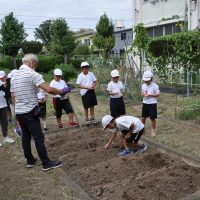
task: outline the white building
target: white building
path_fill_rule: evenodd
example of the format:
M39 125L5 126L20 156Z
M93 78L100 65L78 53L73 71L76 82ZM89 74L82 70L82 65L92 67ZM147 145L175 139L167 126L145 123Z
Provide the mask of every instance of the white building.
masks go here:
M180 26L182 21L188 21L188 30L192 30L199 27L200 11L200 0L132 0L133 4L133 26L135 26L139 23L143 23L147 29L150 35L154 37L172 33L180 31L181 27Z
M175 33L179 32L185 28L192 30L198 28L200 24L200 0L132 0L133 10L133 27L140 23L143 23L151 37L156 37ZM136 62L139 66L139 61L137 57ZM133 35L133 41L134 39L134 33ZM146 67L148 66L144 66L144 68Z

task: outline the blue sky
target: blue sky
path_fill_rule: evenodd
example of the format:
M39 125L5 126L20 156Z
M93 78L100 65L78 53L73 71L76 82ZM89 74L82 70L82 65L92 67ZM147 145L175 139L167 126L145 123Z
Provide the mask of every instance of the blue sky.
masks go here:
M26 38L29 40L34 40L34 36L33 32L35 28L39 26L42 22L49 19L53 19L61 17L66 19L70 27L73 31L77 31L81 28L91 28L95 29L95 27L100 17L104 12L113 20L114 24L116 20L124 20L124 24L126 28L132 27L132 0L126 0L125 1L119 0L80 0L47 0L17 0L19 1L11 0L0 0L0 19L1 19L10 12L13 12L15 17L21 22L24 22L25 31L30 35Z

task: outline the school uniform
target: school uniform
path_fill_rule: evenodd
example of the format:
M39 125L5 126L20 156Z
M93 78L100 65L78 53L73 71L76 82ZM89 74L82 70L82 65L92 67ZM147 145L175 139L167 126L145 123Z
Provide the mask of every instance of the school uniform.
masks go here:
M7 104L6 100L4 96L5 96L5 89L3 85L3 83L0 79L0 119L1 129L3 136L3 137L7 137L8 127L7 112Z
M116 119L116 131L119 132L120 132L125 135L127 134L132 124L134 125L134 128L130 137L128 138L126 138L126 142L129 143L138 143L144 131L144 125L140 120L139 118L131 116L122 116Z
M143 100L142 113L142 117L145 118L150 117L150 119L157 119L157 97L151 97L147 96L146 98L144 95ZM142 86L142 91L140 91L144 94L160 94L159 87L156 83L152 82L150 83L152 84L148 85L144 83Z
M66 114L73 113L73 110L68 98L68 94L67 93L64 97L64 98L59 95L53 95L53 102L54 108L56 112L56 117L59 118L62 116L62 109L64 109L66 113ZM52 80L50 84L50 87L57 88L55 89L62 90L64 88L68 87L64 80L57 81L53 80Z
M115 118L115 117L119 117L121 115L125 115L126 111L125 110L125 105L124 103L122 91L124 90L124 87L121 81L119 81L116 83L112 81L110 82L109 83L107 89L110 92L115 93L119 93L116 95L110 95L110 108L111 116Z
M96 105L97 105L97 101L96 94L94 89L89 90L87 89L81 89L80 92L82 99L83 106L86 110L87 109ZM97 80L95 76L92 72L88 72L88 74L84 75L82 71L81 75L80 73L77 79L76 84L83 86L87 86L88 87L92 86L93 82Z
M38 105L41 109L42 108L40 113L40 117L43 118L47 117L46 116L46 101L44 102L39 102L46 98L47 93L43 90L41 89L40 88L38 94L37 92L38 101L39 101Z

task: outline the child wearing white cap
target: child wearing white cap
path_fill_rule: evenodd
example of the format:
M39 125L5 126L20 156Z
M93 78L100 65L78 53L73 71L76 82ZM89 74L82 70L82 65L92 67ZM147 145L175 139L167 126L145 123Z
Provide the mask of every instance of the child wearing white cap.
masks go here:
M74 122L73 119L73 109L70 102L68 97L69 93L71 90L71 88L67 86L67 85L64 80L61 79L62 75L62 70L58 69L55 69L54 72L54 80L51 81L50 86L59 90L63 90L66 91L66 95L64 96L58 95L54 95L53 98L53 102L54 108L56 112L56 117L59 129L60 128L64 127L63 126L61 119L62 113L62 109L64 109L69 118L68 126L71 127L77 127L78 125L78 123Z
M140 120L139 118L132 116L123 116L116 118L116 119L109 115L105 115L102 119L102 123L103 127L104 130L108 128L111 129L115 129L107 144L106 144L104 148L106 149L110 147L113 141L116 137L118 132L120 132L120 139L125 149L118 153L118 156L124 156L128 155L132 153L131 149L128 148L128 144L133 146L137 148L137 153L143 153L147 148L148 147L144 144L140 144L138 143L144 131L144 125Z
M94 73L89 71L89 63L87 62L82 62L81 65L82 71L79 75L76 82L77 86L81 89L80 92L82 98L83 108L84 106L85 120L86 124L95 123L96 123L96 121L94 115L94 106L98 105L97 104L97 100L95 91L95 87L97 82L97 80L94 74ZM89 117L89 109L90 111L90 120Z
M14 140L12 138L8 137L8 126L7 109L7 104L6 100L4 96L5 96L5 92L4 92L7 85L6 82L6 73L4 71L0 71L0 120L1 128L3 136L3 142L6 143L14 143ZM1 142L0 145L1 146L2 146Z
M115 118L121 116L121 115L125 115L126 111L125 110L125 106L123 98L123 93L124 87L122 82L120 81L119 80L119 71L115 69L111 71L111 78L112 80L108 83L107 90L110 96L110 108L111 116Z
M152 130L150 134L150 137L155 137L156 135L155 128L156 128L157 110L157 98L160 94L159 87L156 83L153 82L153 73L150 71L145 71L143 75L143 79L144 83L142 86L141 90L141 94L143 97L142 116L142 121L145 125L146 119L148 117L149 117L151 121L152 126Z
M38 105L41 110L40 114L40 118L42 122L43 127L43 131L45 132L48 131L47 125L46 122L46 101L48 96L46 92L40 88L38 94L37 92L38 101Z
M12 117L14 121L13 121L15 125L14 131L18 137L21 137L22 135L22 131L19 123L17 119L16 120L15 108L14 103L12 101L10 89L11 84L10 86L11 79L13 76L17 71L17 69L13 69L8 75L6 80L7 84L6 91L7 96L8 112L11 112L8 115L8 116L11 120L8 119L8 123L12 123L11 115Z

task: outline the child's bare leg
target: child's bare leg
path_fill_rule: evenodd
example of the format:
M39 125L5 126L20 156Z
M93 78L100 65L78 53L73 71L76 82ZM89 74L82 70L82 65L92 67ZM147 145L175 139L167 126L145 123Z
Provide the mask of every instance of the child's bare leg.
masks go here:
M155 119L151 119L152 129L153 130L155 130L156 126L156 120Z
M90 112L91 118L94 118L94 106L92 107L90 107Z
M85 119L88 120L88 110L89 109L85 108L84 107Z
M69 121L69 123L73 122L73 113L69 113L68 115Z
M42 120L43 128L47 128L46 121L46 117L41 118Z
M144 125L145 125L146 121L146 117L145 119L143 116L141 120Z
M56 120L57 118L57 123L60 124L62 124L61 117L57 117Z
M120 136L120 140L125 149L128 149L128 145L127 145L125 136L122 134Z

